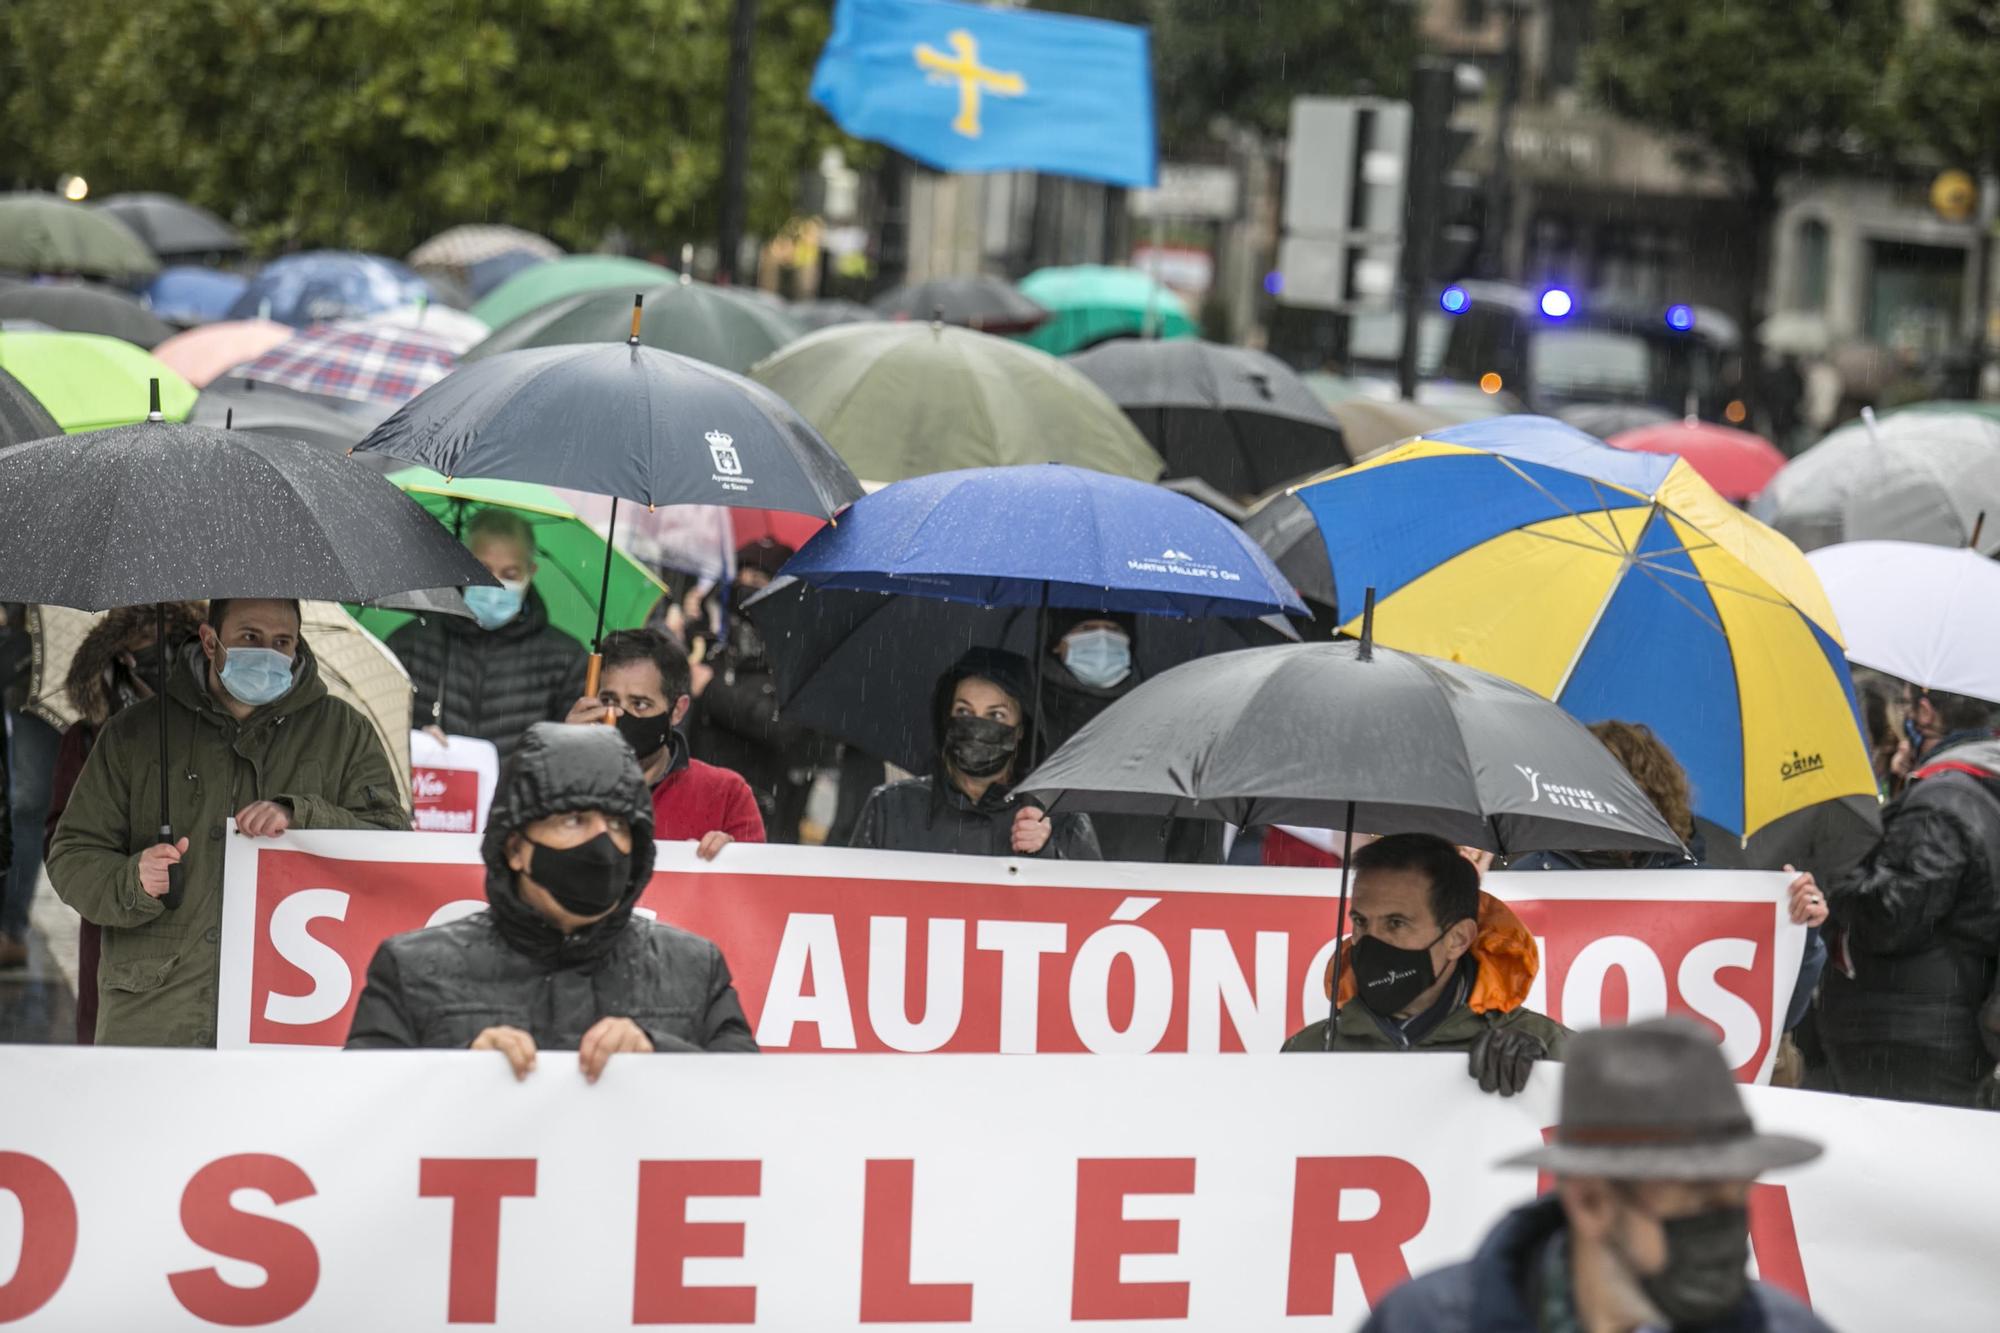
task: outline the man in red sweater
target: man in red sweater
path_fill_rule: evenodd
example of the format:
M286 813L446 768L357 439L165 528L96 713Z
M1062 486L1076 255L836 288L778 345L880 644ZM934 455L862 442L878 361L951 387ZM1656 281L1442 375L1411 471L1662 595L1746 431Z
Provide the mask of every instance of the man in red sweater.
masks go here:
M573 724L600 724L610 719L635 752L652 793L656 839L666 841L699 840L698 856L712 861L730 841L765 842L765 830L755 797L746 780L733 771L690 759L687 740L673 728L685 718L692 704L693 669L685 650L669 637L653 629L623 630L605 636L600 646L603 661L597 696L578 699L565 720Z

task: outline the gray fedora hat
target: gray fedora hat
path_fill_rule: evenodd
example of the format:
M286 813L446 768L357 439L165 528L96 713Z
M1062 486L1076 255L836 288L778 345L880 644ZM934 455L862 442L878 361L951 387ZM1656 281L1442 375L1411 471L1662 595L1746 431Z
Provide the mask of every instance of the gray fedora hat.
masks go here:
M1822 1146L1804 1139L1757 1132L1716 1042L1707 1030L1689 1019L1674 1017L1578 1034L1565 1053L1559 1124L1549 1144L1507 1159L1500 1165L1540 1167L1557 1174L1630 1179L1751 1179L1763 1172L1812 1160L1821 1154Z

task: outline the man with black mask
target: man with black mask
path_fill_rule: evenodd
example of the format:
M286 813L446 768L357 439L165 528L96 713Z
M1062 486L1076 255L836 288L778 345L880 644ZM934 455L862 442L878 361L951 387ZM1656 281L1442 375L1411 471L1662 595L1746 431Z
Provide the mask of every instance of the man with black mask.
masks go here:
M519 1078L534 1070L540 1049L578 1050L581 1074L594 1083L613 1055L626 1052L756 1051L720 949L705 939L635 914L633 908L651 877L655 851L652 801L630 748L611 727L576 727L544 723L529 728L496 797L483 841L488 909L470 917L391 938L378 947L351 1024L347 1048L465 1048L502 1051Z
M1749 1278L1749 1194L1758 1175L1819 1157L1821 1147L1803 1139L1756 1132L1714 1037L1689 1019L1669 1018L1578 1035L1565 1068L1559 1124L1550 1143L1502 1163L1546 1170L1556 1175L1555 1190L1503 1218L1471 1261L1417 1278L1386 1295L1364 1326L1364 1333L1471 1333L1475 1330L1678 1333L1829 1333L1827 1326L1787 1293Z

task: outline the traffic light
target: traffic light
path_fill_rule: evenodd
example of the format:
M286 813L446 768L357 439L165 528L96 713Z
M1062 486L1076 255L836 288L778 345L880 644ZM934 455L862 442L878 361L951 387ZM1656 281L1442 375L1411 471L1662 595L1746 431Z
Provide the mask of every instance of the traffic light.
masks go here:
M1408 103L1372 98L1301 97L1293 100L1285 178L1283 224L1278 270L1266 287L1282 304L1319 309L1382 308L1394 297L1401 244L1412 110Z

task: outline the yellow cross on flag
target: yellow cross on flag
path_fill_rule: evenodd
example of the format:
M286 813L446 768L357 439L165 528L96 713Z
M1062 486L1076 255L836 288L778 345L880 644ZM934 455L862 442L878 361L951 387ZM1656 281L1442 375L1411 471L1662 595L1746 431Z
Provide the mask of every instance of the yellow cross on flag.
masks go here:
M982 92L991 92L998 95L1019 96L1027 92L1027 84L1018 72L1004 72L983 67L979 61L977 39L968 31L959 28L948 35L947 42L956 54L949 56L927 43L918 43L914 49L915 62L936 82L955 79L959 86L959 112L952 122L952 129L960 135L975 139L981 136L980 112Z

